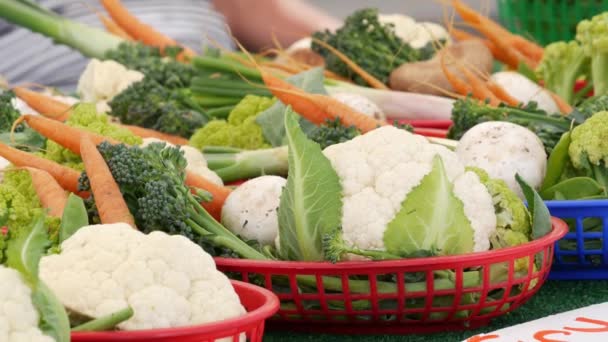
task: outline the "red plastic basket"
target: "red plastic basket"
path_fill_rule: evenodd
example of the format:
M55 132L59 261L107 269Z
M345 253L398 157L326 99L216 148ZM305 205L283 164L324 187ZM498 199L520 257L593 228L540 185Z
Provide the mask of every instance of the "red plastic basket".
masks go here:
M352 334L370 333L377 334L434 332L448 330L459 330L478 327L486 324L493 318L514 310L536 293L548 275L552 262L555 242L567 233L568 227L563 221L553 218L553 230L545 237L520 246L464 255L375 262L368 261L332 263L273 261L261 261L216 258L218 268L232 277L263 286L276 293L281 301L281 309L267 324L282 329ZM499 282L490 282L491 271L503 270L508 275ZM523 272L515 273L517 263L528 267ZM447 277L441 280L436 276L440 273ZM472 284L470 274L476 275Z
M263 337L265 320L277 312L280 303L277 298L271 291L249 284L237 281L231 281L242 303L248 312L240 317L219 322L187 327L133 331L101 332L84 332L72 333L72 342L121 342L125 341L158 342L211 342L219 340L238 342L242 334L246 334L249 342L261 342Z

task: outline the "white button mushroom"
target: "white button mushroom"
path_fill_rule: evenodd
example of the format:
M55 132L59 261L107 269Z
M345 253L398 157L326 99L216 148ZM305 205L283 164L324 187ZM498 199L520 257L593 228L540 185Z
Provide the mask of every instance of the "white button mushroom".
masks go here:
M264 176L252 179L246 182L233 191L231 193L226 200L222 210L222 223L230 230L234 233L248 240L256 240L262 245L269 245L273 244L278 235L278 217L277 213L280 202L280 198L283 188L286 184L286 179L278 176Z
M456 151L459 157L466 166L478 167L486 171L490 177L504 180L513 191L523 198L523 194L515 178L517 173L534 188L539 188L545 176L547 157L543 144L533 132L522 126L507 122L485 122L475 126L465 133L459 142Z

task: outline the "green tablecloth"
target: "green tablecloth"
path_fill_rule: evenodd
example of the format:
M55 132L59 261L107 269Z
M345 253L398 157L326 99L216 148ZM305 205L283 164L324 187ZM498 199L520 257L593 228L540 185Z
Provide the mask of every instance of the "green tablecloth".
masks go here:
M461 341L467 337L479 332L488 332L501 328L518 324L550 315L608 301L608 281L548 281L532 299L521 307L508 315L497 318L488 326L479 330L460 332L441 333L428 335L384 336L374 336L360 335L356 336L340 335L305 334L280 331L267 331L264 342L278 342L282 341L297 342L309 342L351 341L355 342L366 341L392 342L400 341L415 342L428 341L444 342Z

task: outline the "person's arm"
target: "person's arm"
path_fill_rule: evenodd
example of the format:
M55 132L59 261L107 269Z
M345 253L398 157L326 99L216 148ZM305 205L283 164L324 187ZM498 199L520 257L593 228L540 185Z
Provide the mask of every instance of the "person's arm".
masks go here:
M341 21L325 13L319 9L301 0L212 0L217 11L224 15L232 33L237 39L249 49L257 50L273 46L272 35L274 34L280 43L285 47L299 39L308 36L315 31L327 29L333 30L340 27Z

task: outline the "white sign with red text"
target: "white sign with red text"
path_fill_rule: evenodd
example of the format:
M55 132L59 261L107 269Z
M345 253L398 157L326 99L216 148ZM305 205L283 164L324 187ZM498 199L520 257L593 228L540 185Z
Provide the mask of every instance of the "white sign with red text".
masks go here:
M494 342L608 342L608 302L550 316L488 333L473 336L462 342L479 342L483 341Z

